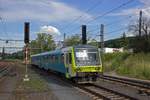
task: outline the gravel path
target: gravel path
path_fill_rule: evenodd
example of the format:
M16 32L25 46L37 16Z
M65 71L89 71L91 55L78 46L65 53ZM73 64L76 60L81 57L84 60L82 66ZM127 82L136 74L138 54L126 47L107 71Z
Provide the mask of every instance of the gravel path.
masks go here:
M1 64L0 65L12 67L11 71L10 71L9 75L7 75L1 78L0 81L0 100L12 100L13 91L15 90L17 82L17 76L13 74L15 72L15 68L13 67L15 67L15 63L9 62L0 62Z
M50 74L46 75L40 74L41 76L41 78L45 79L47 82L49 87L52 91L55 96L56 96L58 100L93 100L93 99L84 93L83 93L80 91L71 86L70 84L65 82L58 78L52 75L48 75Z
M20 85L24 76L24 72L25 72L24 68L25 68L23 64L17 62L11 63L13 62L6 62L7 64L8 65L12 67L12 69L10 73L2 79L0 81L0 100L93 100L89 96L82 92L81 92L70 85L71 84L66 83L58 78L54 77L51 75L41 74L40 71L36 71L31 68L31 70L29 67L29 77L31 74L33 79L37 78L42 79L42 81L46 83L48 88L47 91L37 91L33 89L32 88L27 91ZM35 86L32 84L31 84L31 85ZM44 73L46 73L45 71ZM35 82L34 84L36 84Z

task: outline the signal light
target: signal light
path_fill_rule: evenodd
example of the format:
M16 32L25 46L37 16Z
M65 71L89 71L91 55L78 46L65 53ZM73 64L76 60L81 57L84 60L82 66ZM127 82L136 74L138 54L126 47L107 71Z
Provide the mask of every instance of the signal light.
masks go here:
M30 26L29 28L29 22L25 22L24 25L24 42L25 44L29 43L29 32L30 28L29 30Z
M86 33L86 25L82 25L82 44L87 44Z

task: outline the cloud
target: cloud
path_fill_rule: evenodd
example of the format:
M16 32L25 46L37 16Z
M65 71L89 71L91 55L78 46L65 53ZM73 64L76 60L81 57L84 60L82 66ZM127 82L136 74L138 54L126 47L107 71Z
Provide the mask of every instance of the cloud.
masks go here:
M51 26L42 26L40 30L40 32L50 34L54 36L59 35L60 35L60 34L59 30L55 27Z
M123 16L134 15L138 15L139 13L139 9L137 8L132 8L130 9L124 9L119 12L110 14L110 16Z
M138 0L146 6L150 6L150 0Z
M66 21L71 20L77 17L78 16L84 15L84 19L83 17L82 21L87 20L89 20L93 17L87 13L84 12L76 8L62 2L60 2L52 0L0 0L1 7L0 12L2 17L5 18L10 21L28 20L34 20L38 21L51 22Z
M133 16L134 14L135 17L140 15L139 14L140 10L142 10L144 16L146 17L150 17L150 7L146 7L144 8L134 8L122 10L121 12L116 13L112 13L111 16L131 16L129 15Z
M137 17L138 15L139 17L139 13L141 9L142 11L144 16L146 17L150 17L150 0L138 0L143 4L142 8L141 6L137 6L133 8L125 9L124 9L119 12L110 14L110 16L128 16L132 15L133 17L133 15Z
M135 36L135 34L128 32L126 34L127 37L131 37Z

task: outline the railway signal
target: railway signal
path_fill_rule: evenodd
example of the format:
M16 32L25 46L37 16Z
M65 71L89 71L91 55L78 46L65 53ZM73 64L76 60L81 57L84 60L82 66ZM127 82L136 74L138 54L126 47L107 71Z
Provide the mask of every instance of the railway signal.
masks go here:
M29 31L30 27L29 24L30 26L29 22L25 22L24 25L24 37L25 49L25 53L24 51L25 55L25 61L26 67L25 76L23 80L25 81L29 81L28 73L28 69L29 57L29 40L30 42L29 37Z
M29 28L30 30L29 26L30 28L29 24L30 26L29 22L25 22L24 25L24 42L25 44L29 43Z
M86 25L82 25L82 44L87 44L86 31Z

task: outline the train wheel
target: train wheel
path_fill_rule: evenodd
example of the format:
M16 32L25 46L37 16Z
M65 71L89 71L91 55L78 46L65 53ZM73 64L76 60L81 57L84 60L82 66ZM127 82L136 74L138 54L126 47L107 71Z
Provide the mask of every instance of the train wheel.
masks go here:
M97 78L96 77L92 77L92 81L95 82L97 81Z

